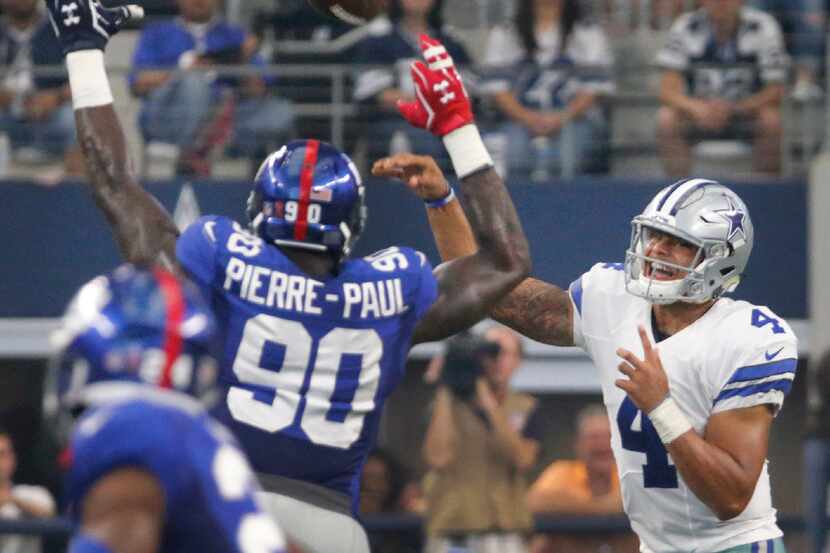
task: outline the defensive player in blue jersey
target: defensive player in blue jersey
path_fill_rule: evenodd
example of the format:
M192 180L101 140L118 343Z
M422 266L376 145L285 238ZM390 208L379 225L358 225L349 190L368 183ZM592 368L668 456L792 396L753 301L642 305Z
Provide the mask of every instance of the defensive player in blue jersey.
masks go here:
M331 146L315 140L295 141L267 157L258 173L248 205L249 225L247 229L223 217L203 217L179 236L169 214L136 183L127 158L123 134L114 109L101 51L122 19L93 0L49 0L50 13L65 50L79 138L86 159L91 191L112 225L122 253L129 262L151 262L160 257L168 266L176 266L202 288L215 310L224 347L220 363L224 394L214 414L235 432L266 490L265 504L292 537L312 553L368 552L366 535L354 519L361 467L377 435L382 405L402 375L411 344L448 337L478 321L529 272L529 250L512 203L478 134L464 86L442 44L422 38L424 60L412 68L420 100L401 107L408 120L442 137L461 181L478 247L478 252L433 270L423 254L406 248L390 248L361 260L347 257L365 222L364 188L351 160ZM436 194L425 194L414 179L408 183L433 212L460 210L449 184Z
M181 284L175 276L163 270L147 271L124 265L109 275L97 277L78 291L53 339L58 350L57 365L58 396L64 413L84 411L74 428L65 458L67 464L66 495L72 517L80 524L68 550L72 553L226 553L283 552L285 539L270 516L256 505L253 493L259 488L254 475L231 433L209 416L198 399L216 396L217 365L208 352L215 335L215 321L194 287Z

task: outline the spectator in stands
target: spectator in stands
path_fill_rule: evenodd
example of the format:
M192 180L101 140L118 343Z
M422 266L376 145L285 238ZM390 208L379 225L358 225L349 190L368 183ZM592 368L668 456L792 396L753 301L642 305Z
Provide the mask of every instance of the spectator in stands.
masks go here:
M657 55L657 63L663 70L660 86L661 107L658 113L658 142L665 172L674 177L689 175L691 169L690 144L703 139L753 140L753 163L755 172L777 174L780 168L781 106L787 72L788 58L784 49L780 27L773 17L760 11L743 6L743 0L703 0L701 9L680 16L672 26L664 46Z
M423 32L441 41L457 65L463 67L470 64L470 58L462 44L443 27L441 15L443 0L391 0L387 19L377 19L370 28L371 35L360 42L355 49L355 61L360 64L377 66L368 70L361 70L356 78L354 98L372 111L366 118L370 121L365 131L368 141L370 159L404 151L414 151L443 160L446 156L442 143L427 131L413 127L400 117L396 106L398 101L410 101L414 98L415 90L411 79L409 66L414 61L421 59L418 37ZM473 80L468 72L464 72L465 83L469 90Z
M809 542L807 553L821 553L825 551L826 530L825 521L827 514L828 486L830 482L830 350L818 359L817 363L810 363L807 389L808 399L807 435L804 452L804 509L807 535Z
M492 96L494 103L507 122L500 130L505 141L506 170L511 177L526 178L541 181L560 174L565 164L570 163L574 173L603 172L607 167L608 143L607 122L598 100L604 94L612 92L614 88L610 76L612 57L610 46L602 28L583 19L579 0L519 0L513 24L495 28L490 34L484 58L487 75L482 91Z
M203 175L209 174L208 158L213 149L228 142L230 153L259 160L285 139L292 129L294 110L290 103L271 94L268 89L272 81L257 74L242 76L220 76L212 68L218 65L261 66L265 62L257 55L257 40L243 29L224 20L217 12L217 0L178 0L180 16L175 19L149 25L143 31L134 55L130 84L134 93L145 100L139 120L145 141L176 145L179 149L180 173Z
M46 156L63 156L65 173L70 176L83 175L83 161L75 137L74 118L67 79L62 71L58 75L38 74L37 70L47 66L60 66L62 59L61 48L45 13L41 9L39 0L0 0L1 15L0 20L0 62L3 76L0 80L0 131L8 136L18 158L26 158L32 161L41 160Z
M611 428L604 406L591 403L577 414L574 447L577 458L573 460L558 460L548 466L530 488L527 498L529 507L534 514L601 515L623 515L623 508L618 476L611 447ZM629 533L624 536L600 535L585 537L577 537L561 535L539 535L531 542L531 553L565 552L574 553L634 551L633 545L637 541Z
M38 486L14 484L13 479L17 462L15 449L10 435L6 429L0 429L0 518L6 519L47 518L55 515L55 503L52 497L46 489ZM0 537L0 553L41 553L41 539L38 537L9 534Z
M427 553L446 553L459 546L472 553L491 551L513 553L526 551L524 534L532 528L533 521L525 500L526 490L525 473L535 465L538 454L541 430L535 399L528 395L510 391L509 380L522 361L522 344L519 336L505 327L497 326L488 330L482 338L468 333L452 338L449 344L423 448L424 457L431 471L425 478Z

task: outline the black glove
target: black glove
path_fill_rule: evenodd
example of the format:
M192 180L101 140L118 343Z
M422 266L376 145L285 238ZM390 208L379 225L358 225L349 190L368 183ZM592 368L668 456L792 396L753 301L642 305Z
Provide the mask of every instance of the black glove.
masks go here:
M96 49L104 50L111 36L118 32L123 25L130 19L143 19L144 9L137 5L130 5L113 8L105 8L99 0L46 0L52 25L55 32L61 44L64 55L74 51Z

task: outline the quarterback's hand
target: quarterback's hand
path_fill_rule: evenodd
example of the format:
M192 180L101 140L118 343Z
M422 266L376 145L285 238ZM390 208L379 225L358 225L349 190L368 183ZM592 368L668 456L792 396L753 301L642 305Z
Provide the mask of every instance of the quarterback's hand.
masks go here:
M377 160L373 165L372 170L373 176L399 179L419 197L426 201L435 200L446 197L449 192L449 184L434 159L428 156L403 153Z
M451 58L442 43L423 34L419 37L423 56L426 62L418 61L412 63L410 70L416 90L416 99L409 102L398 101L398 108L403 117L413 126L425 129L440 137L474 121L470 101L460 76Z
M642 344L645 358L641 360L629 351L619 347L616 352L624 361L619 364L618 370L629 378L615 380L615 385L625 391L634 403L643 413L648 414L664 400L669 392L668 378L662 365L657 348L653 347L643 326L639 326L638 330Z
M144 15L144 9L137 5L130 5L113 8L105 8L99 0L46 0L53 28L61 44L64 55L74 51L96 49L104 50L111 36L118 32L123 25L130 19L141 19Z

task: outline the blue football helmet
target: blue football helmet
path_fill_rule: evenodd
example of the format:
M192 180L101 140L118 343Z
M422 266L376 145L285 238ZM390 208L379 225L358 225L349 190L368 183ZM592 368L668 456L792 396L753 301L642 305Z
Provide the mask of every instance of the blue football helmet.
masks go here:
M69 305L59 328L51 337L56 354L54 358L54 389L61 407L71 409L118 399L127 392L136 390L136 384L148 385L183 392L203 400L214 398L218 367L210 352L216 326L213 316L195 289L164 270L146 270L123 264L112 273L95 278L81 288Z
M364 188L359 174L349 157L330 144L316 140L295 140L268 156L262 164L255 178L254 187L248 199L247 213L252 231L267 242L280 246L293 247L332 254L339 260L349 255L363 229L367 211L364 202Z

